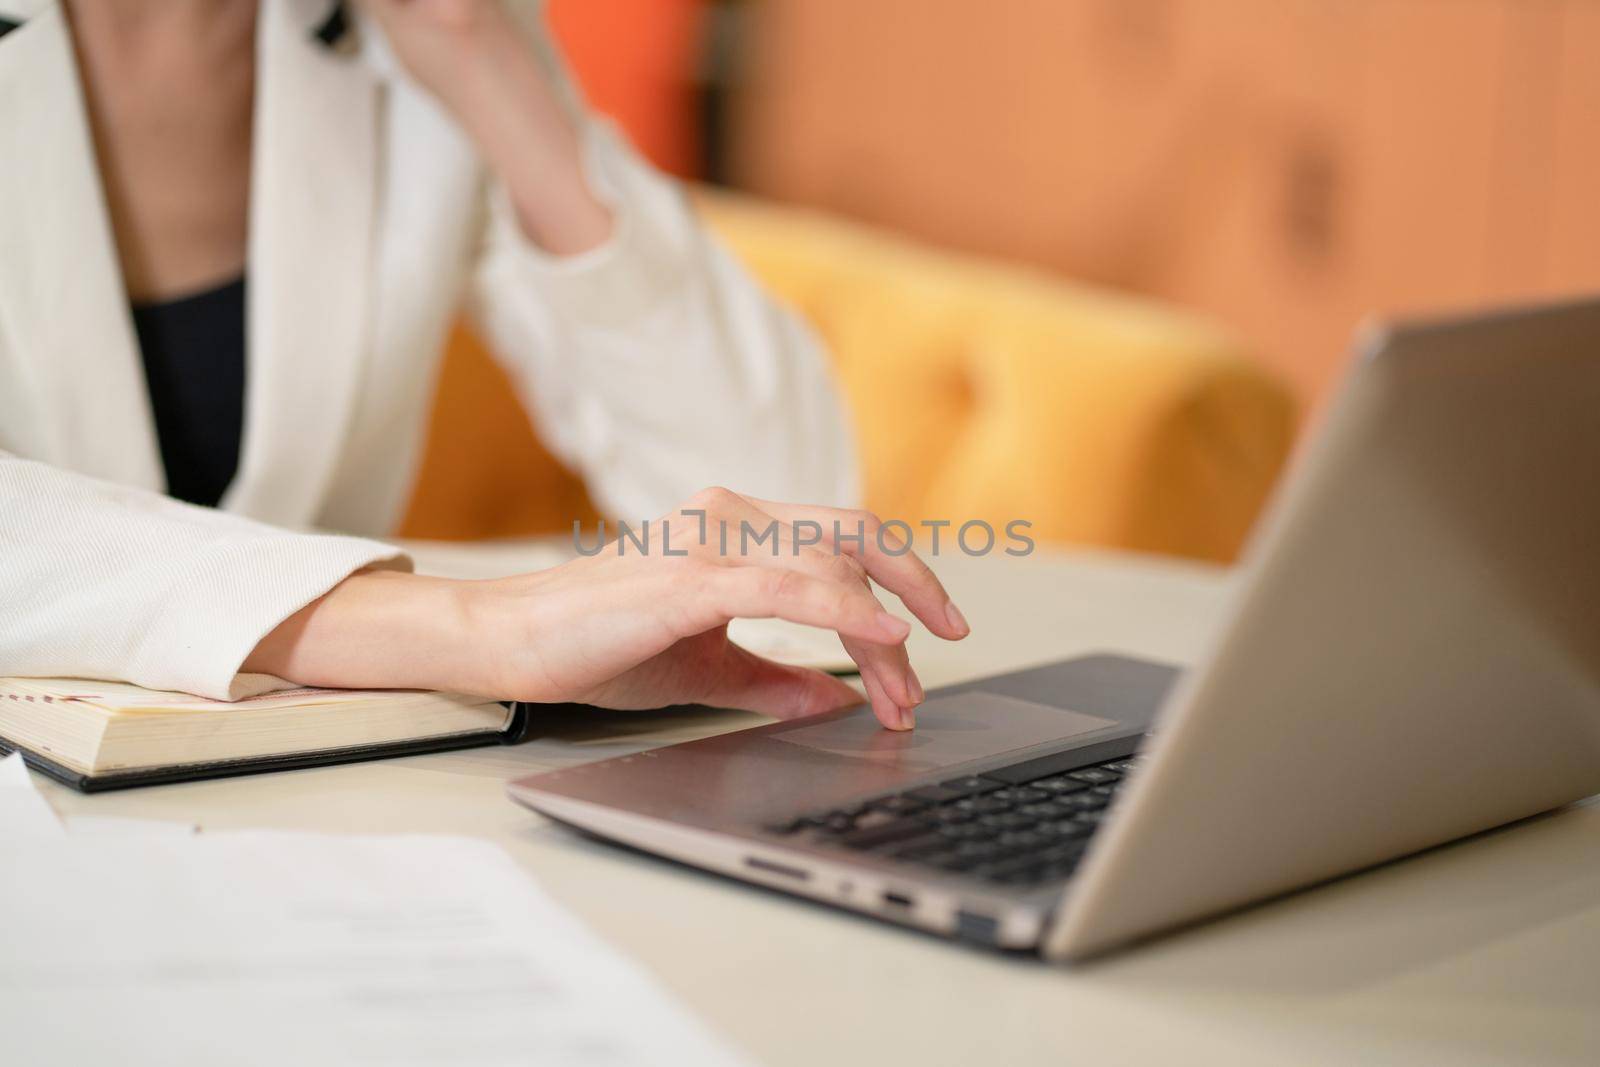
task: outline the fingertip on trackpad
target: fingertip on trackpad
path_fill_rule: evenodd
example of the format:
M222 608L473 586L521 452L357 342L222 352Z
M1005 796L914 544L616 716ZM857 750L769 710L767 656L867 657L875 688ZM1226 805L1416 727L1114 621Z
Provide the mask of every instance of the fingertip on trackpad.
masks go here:
M981 691L936 697L917 708L917 728L910 731L891 731L878 724L869 711L775 733L771 739L835 755L884 763L920 773L1042 743L1072 739L1117 728L1115 721L1041 703Z

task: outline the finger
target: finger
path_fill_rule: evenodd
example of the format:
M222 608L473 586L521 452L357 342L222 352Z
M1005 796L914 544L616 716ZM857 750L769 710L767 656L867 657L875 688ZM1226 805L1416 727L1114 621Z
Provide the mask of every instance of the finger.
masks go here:
M751 498L750 503L793 527L800 521L814 522L822 528L822 544L831 551L858 559L872 579L901 598L909 610L935 634L955 641L969 635L971 627L930 567L893 530L887 530L872 512L790 504Z
M857 558L797 543L794 529L739 495L723 489L708 490L699 501L719 522L735 521L763 529L770 527L775 531L766 543L772 547L767 551L713 557L711 562L727 567L750 567L801 571L823 582L856 587L876 604L864 566ZM864 678L875 678L884 701L891 705L887 711L890 723L899 723L905 711L922 701L921 686L911 669L903 644L886 644L880 641L852 641L844 633L847 651L860 668Z
M862 703L862 696L841 680L824 672L777 663L730 644L728 662L704 702L715 706L748 710L785 719L799 718Z
M846 652L857 665L863 678L871 676L876 679L890 698L901 708L910 708L921 703L920 686L910 666L908 654L903 644L870 644L843 637L841 641Z
M863 642L847 638L843 642L847 652L860 668L863 675L875 675L888 696L901 708L909 708L921 702L920 684L911 669L904 644L887 645ZM859 563L849 557L835 555L809 546L794 554L781 554L776 558L752 560L758 566L796 569L825 581L858 586L876 601L864 571Z
M716 488L702 491L695 499L707 516L701 545L715 550L701 558L726 566L790 566L796 560L831 561L833 570L819 576L841 578L853 575L865 582L868 574L860 561L850 555L817 547L821 534L809 529L802 539L791 524L764 510L748 499L727 489Z
M868 699L879 721L893 729L909 729L915 702L898 695L899 685L890 685L891 681L906 677L902 671L869 662L862 665L858 658L861 669L861 685L866 686Z
M714 562L729 566L762 565L794 557L809 549L795 542L794 532L789 524L732 491L721 488L703 491L695 500L707 514L705 546L714 550L709 557Z
M701 630L739 618L782 618L792 622L836 631L839 635L877 644L899 644L909 635L910 625L883 610L871 593L858 584L824 580L794 569L730 567L706 569L697 576L706 596L693 598L695 603L712 613L713 618L696 620Z
M913 715L910 709L901 707L888 695L874 675L862 674L862 681L875 716L882 725L892 730L906 730L911 728L914 722Z

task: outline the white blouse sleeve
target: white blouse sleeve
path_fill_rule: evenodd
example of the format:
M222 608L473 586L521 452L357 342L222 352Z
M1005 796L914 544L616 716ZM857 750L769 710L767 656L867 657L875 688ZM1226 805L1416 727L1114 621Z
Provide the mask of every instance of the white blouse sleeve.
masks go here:
M808 327L775 304L700 224L680 187L645 163L608 124L586 117L574 102L590 187L614 212L614 232L603 246L569 258L550 256L524 235L506 191L491 183L486 194L484 237L471 285L470 311L483 337L514 378L542 436L556 454L581 473L602 510L629 521L651 518L705 486L722 485L753 495L805 503L854 505L858 491L853 443L824 354ZM574 98L544 39L535 38L565 95Z
M283 620L357 570L372 565L409 568L409 561L392 547L358 538L294 533L143 490L121 487L0 452L0 676L71 677L120 681L229 701L260 690L237 670L261 638Z

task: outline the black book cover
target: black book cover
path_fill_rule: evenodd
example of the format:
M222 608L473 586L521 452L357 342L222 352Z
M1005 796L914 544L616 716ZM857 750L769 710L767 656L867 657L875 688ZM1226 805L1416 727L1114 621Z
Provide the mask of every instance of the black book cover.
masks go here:
M84 774L0 737L0 757L18 750L29 767L82 792L89 793L144 786L263 773L521 742L527 738L533 705L517 702L509 704L514 714L504 729L291 754L110 772L93 775Z

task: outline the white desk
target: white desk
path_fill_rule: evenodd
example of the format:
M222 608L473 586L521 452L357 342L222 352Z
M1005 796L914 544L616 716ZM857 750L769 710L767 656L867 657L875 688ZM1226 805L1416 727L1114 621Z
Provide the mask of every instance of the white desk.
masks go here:
M1600 1063L1600 805L1585 805L1305 893L1090 966L1070 970L990 955L579 840L504 799L503 778L752 724L756 716L616 713L553 722L542 740L519 746L90 796L50 786L47 794L60 811L191 820L205 827L271 827L360 832L429 831L478 835L501 844L552 892L606 937L644 962L691 1007L761 1063L776 1065L1163 1063L1291 1064ZM931 686L1092 650L1115 649L1175 661L1193 660L1211 630L1226 582L1220 571L1128 557L1042 554L1025 560L942 558L937 566L976 628L960 646L914 638L919 673Z

